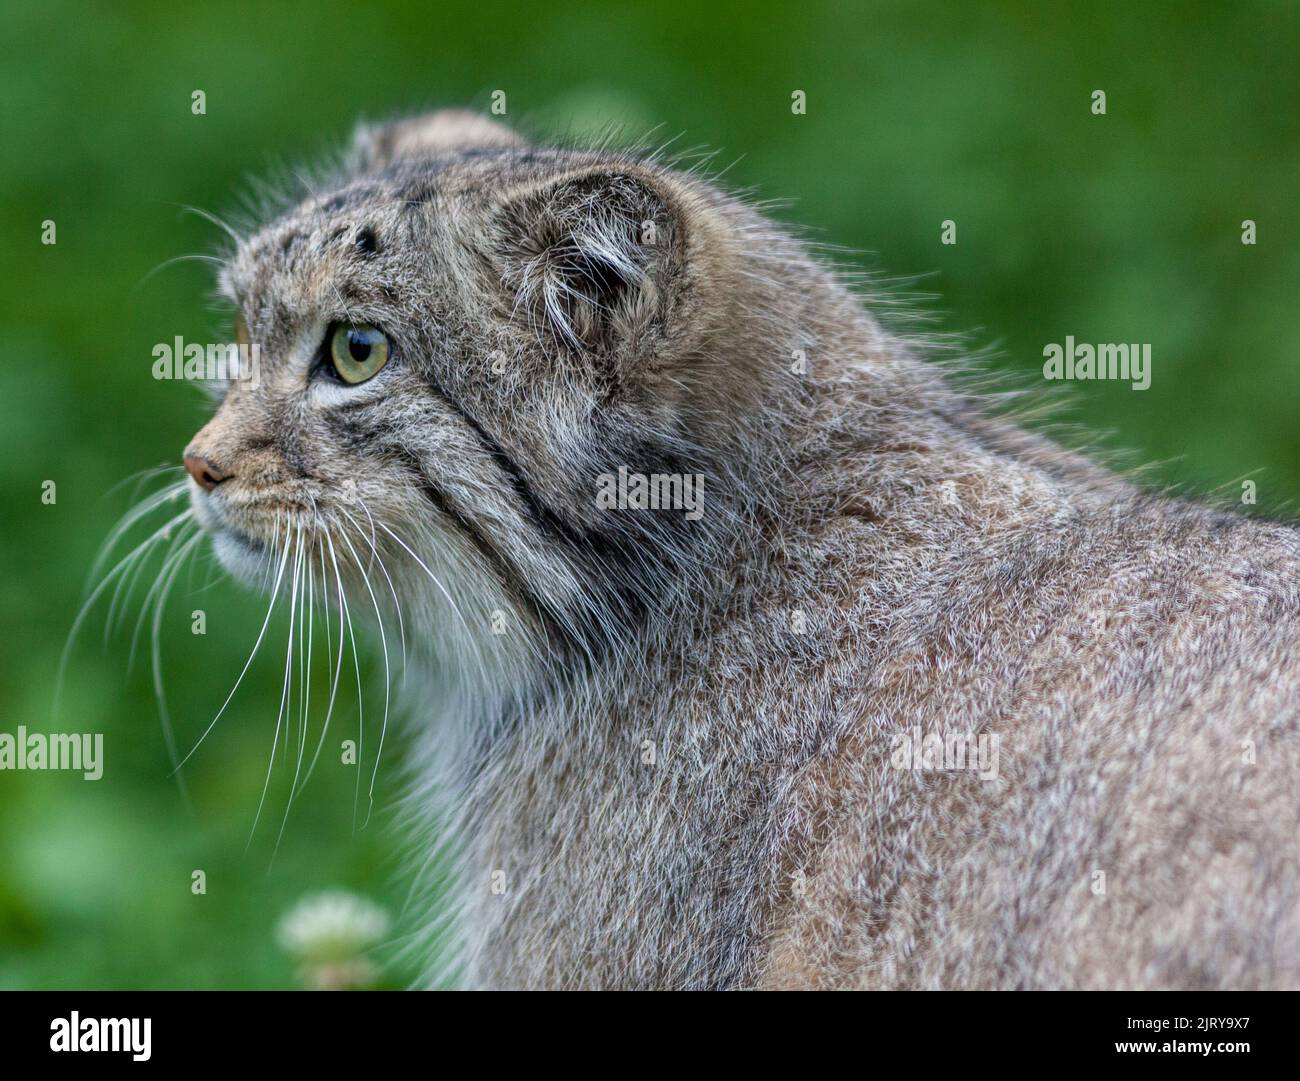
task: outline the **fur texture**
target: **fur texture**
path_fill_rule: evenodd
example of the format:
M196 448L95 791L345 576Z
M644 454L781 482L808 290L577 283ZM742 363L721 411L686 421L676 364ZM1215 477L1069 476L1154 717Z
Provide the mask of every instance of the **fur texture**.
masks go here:
M438 930L470 987L1242 988L1300 986L1299 701L1300 540L1296 530L1146 493L994 413L880 322L835 272L746 204L652 156L535 147L472 114L442 113L361 132L343 175L238 245L221 280L265 354L260 387L235 386L190 448L231 478L193 497L232 570L266 569L295 539L334 559L340 592L383 615L386 591L365 568L382 565L427 691L411 704L415 814L449 842L457 863L455 920ZM326 385L312 373L329 326L364 321L388 333L394 357L376 378L353 388ZM597 479L618 471L704 477L704 515L597 506ZM997 739L998 773L898 767L899 742L911 731Z

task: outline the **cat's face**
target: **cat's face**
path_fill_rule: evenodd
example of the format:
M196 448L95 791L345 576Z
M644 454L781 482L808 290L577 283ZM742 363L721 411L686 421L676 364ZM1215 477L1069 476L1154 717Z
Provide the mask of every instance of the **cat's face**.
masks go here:
M596 506L596 478L621 466L657 470L700 442L690 423L691 387L721 311L709 292L708 212L703 198L667 171L614 156L525 149L482 121L437 115L364 136L357 166L341 184L308 199L241 244L221 275L221 289L235 307L241 335L260 347L259 380L231 384L215 415L185 451L195 514L212 535L219 559L237 577L265 580L297 545L343 582L361 581L377 562L392 579L369 588L443 595L462 618L487 625L503 604L530 620L607 619L617 583L605 582L612 596L592 601L592 582L664 523L610 515Z

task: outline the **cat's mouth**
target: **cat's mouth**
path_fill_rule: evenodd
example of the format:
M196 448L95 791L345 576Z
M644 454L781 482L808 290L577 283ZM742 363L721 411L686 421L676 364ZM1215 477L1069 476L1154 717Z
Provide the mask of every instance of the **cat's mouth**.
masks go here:
M191 504L196 519L204 530L212 537L213 549L221 565L233 576L246 583L253 584L262 579L272 554L270 544L233 521L229 510L220 499L215 499L191 484Z
M263 579L272 559L271 547L264 541L228 524L205 526L212 538L213 550L223 568L235 578L247 585L255 585Z

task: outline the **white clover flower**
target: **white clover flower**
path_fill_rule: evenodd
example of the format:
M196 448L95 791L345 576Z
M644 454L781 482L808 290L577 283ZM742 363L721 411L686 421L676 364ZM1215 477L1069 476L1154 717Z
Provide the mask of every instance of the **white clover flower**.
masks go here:
M277 937L283 948L303 961L313 964L350 961L385 936L390 924L389 917L384 910L365 898L342 890L333 890L306 897L282 918L278 926Z

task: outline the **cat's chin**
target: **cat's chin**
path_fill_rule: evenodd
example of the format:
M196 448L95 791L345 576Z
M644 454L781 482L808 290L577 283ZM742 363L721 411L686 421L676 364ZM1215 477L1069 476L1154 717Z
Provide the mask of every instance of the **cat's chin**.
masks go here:
M220 529L213 533L213 548L219 562L230 575L242 584L255 587L264 582L269 556L266 546L242 536L229 529Z

